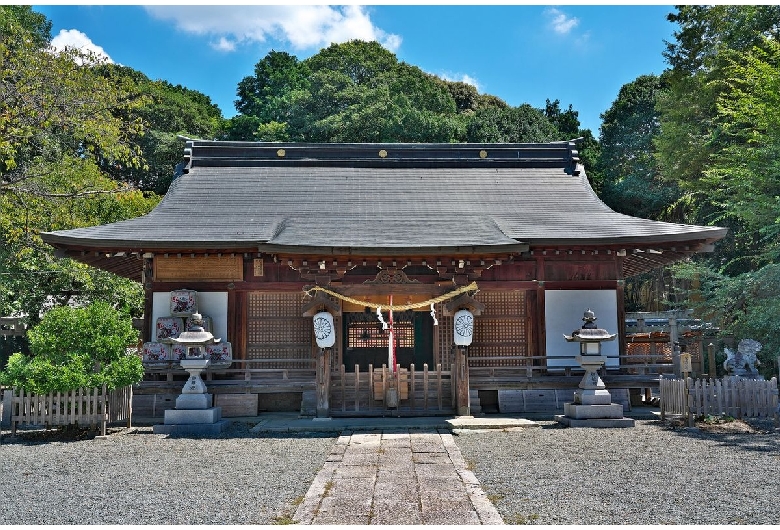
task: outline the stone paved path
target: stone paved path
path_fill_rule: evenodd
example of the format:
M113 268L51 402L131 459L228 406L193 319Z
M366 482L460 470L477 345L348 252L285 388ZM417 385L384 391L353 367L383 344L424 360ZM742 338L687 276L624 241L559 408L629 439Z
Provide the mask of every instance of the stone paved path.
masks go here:
M469 470L449 431L440 430L422 431L396 430L366 432L344 432L334 444L323 468L315 478L293 518L298 524L382 524L391 525L452 524L503 524L501 517L493 505L486 497L475 475Z

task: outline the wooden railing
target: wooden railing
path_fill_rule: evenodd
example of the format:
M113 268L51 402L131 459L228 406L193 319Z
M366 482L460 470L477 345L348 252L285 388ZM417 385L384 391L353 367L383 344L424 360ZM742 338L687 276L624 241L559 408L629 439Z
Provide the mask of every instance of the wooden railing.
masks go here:
M278 380L282 381L293 380L314 380L316 359L256 359L244 360L234 359L228 366L209 366L204 372L204 381L237 381L235 382L264 380L269 381ZM172 382L176 376L187 376L186 372L182 369L177 361L168 361L163 363L158 362L145 367L147 375L147 381L164 379Z
M102 388L78 389L63 393L35 394L25 393L23 389L6 389L4 396L4 407L9 407L11 411L5 413L10 419L12 435L16 434L17 426L21 424L51 427L77 424L81 426L100 426L102 435L106 434L106 424L126 420L128 428L131 424L132 410L132 387L123 387L109 392L104 385Z
M529 380L536 378L581 376L585 371L575 362L575 356L504 356L500 357L469 357L469 371L472 379L485 380L508 381L522 378ZM670 358L665 355L644 355L640 357L633 355L608 357L619 360L619 365L602 367L601 373L616 376L628 376L633 375L656 376L673 372L673 365ZM476 362L482 360L508 362L513 364L502 366L475 366ZM552 358L558 360L565 360L569 366L547 366L547 361Z
M338 370L331 373L330 411L332 415L363 413L367 415L382 415L389 413L408 415L437 413L446 414L453 412L453 401L451 372L443 370L440 363L431 371L426 363L421 369L412 364L407 370L397 366L395 374L391 373L386 365L376 369L369 365L368 370L361 372L357 364L353 372L346 372L346 367L342 364ZM396 389L398 400L397 406L389 402L387 397L389 389Z
M774 417L776 422L780 419L778 408L778 388L775 376L769 381L745 379L738 377L726 377L722 379L673 379L661 378L660 385L661 418L665 419L666 414L686 416L691 426L697 416L707 415L727 415L735 418L758 417Z

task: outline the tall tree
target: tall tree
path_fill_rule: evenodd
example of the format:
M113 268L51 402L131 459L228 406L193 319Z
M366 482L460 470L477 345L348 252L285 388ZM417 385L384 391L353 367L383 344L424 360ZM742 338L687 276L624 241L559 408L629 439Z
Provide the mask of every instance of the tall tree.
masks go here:
M601 154L599 164L602 180L601 197L610 207L619 212L644 218L672 220L668 208L679 198L679 192L674 184L662 180L655 154L654 141L660 130L659 114L656 108L657 100L665 85L664 78L652 75L644 75L621 87L618 96L609 109L601 115L602 122L600 138Z
M351 41L343 44L334 44L303 62L311 73L309 92L295 102L294 115L290 121L294 138L308 141L369 142L451 142L456 136L459 123L455 102L445 83L413 66L399 62L395 56L376 42Z
M580 123L578 117L578 111L574 110L570 103L567 110L563 111L560 107L560 101L557 99L552 102L546 98L544 113L547 118L557 129L559 133L559 138L563 140L570 140L578 137L580 133Z
M681 26L675 34L677 43L667 45L666 58L673 67L668 75L669 86L658 99L661 122L660 132L656 140L658 158L662 173L666 179L677 183L683 194L677 205L690 221L702 223L718 223L731 229L729 235L720 245L719 259L727 272L734 274L751 270L761 264L752 257L762 254L762 239L745 227L741 218L728 214L714 192L720 185L710 170L724 154L745 140L725 132L726 122L718 117L718 101L728 87L729 65L734 53L747 53L756 45L777 39L780 20L780 6L678 6L678 13L668 18Z
M682 6L669 18L680 25L676 43L668 45L666 56L672 66L669 88L659 100L661 131L657 140L659 159L665 178L677 181L684 194L679 202L700 222L711 222L730 228L729 236L720 243L711 259L701 260L690 270L678 266L677 275L683 278L697 277L702 287L689 298L689 304L703 303L702 309L715 317L725 332L734 334L735 339L751 338L776 349L774 321L780 313L777 268L780 229L778 221L780 217L777 156L780 152L779 79L780 54L778 50L780 6ZM770 373L777 373L773 354L764 368Z
M128 67L111 64L98 66L97 71L112 83L125 84L132 90L132 97L137 98L140 104L121 117L125 120L142 120L144 131L135 141L139 148L143 164L138 166L117 165L105 160L100 161L102 169L114 179L137 187L144 191L151 191L162 196L176 175L176 167L180 160L185 144L178 136L211 139L218 137L225 125L220 109L203 93L161 80L151 80L143 73Z
M134 311L140 310L141 288L116 277L67 260L54 260L51 248L41 242L39 232L95 224L147 212L155 202L131 187L116 182L100 169L103 163L126 167L141 167L141 151L135 142L143 130L141 119L130 118L142 101L134 97L128 83L110 82L98 72L99 60L94 56L72 49L57 53L40 45L50 26L36 16L31 30L15 18L16 11L3 9L3 31L0 35L0 243L0 314L23 313L34 323L46 306L65 303L73 296L81 296L83 300L101 298Z

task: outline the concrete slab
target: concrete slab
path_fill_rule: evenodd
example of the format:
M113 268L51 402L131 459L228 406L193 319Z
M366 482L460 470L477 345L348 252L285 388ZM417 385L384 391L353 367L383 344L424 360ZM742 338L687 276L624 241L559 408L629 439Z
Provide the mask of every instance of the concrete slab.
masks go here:
M635 427L635 420L631 418L616 418L576 419L561 415L555 417L556 421L568 427L582 427L605 428L612 428Z
M171 425L159 424L153 426L153 434L162 434L182 436L190 436L194 437L203 436L215 435L225 431L229 426L231 422L228 420L222 420L215 423Z

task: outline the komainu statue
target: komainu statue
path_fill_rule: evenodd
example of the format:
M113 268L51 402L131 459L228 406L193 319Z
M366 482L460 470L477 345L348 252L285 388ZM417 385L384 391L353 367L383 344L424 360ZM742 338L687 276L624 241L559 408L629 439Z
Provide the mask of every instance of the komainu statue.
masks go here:
M753 378L759 378L756 366L761 364L757 357L757 353L762 349L761 343L752 339L743 339L739 342L736 353L727 347L724 347L724 351L727 355L727 358L723 365L729 375L734 375Z

